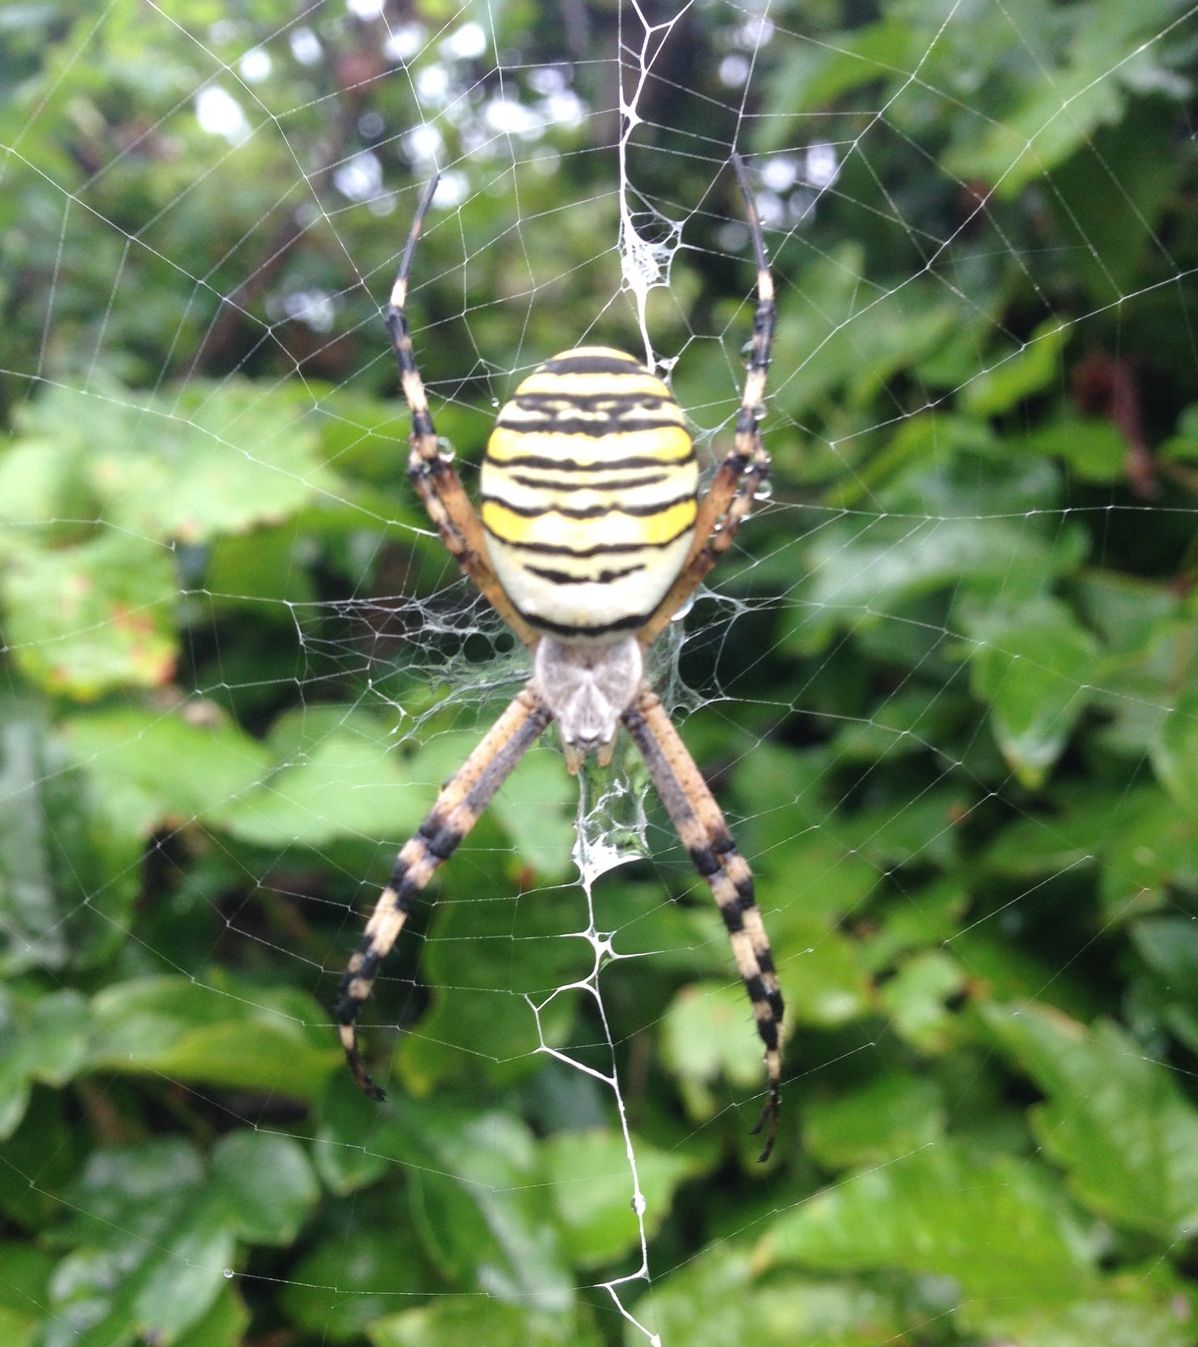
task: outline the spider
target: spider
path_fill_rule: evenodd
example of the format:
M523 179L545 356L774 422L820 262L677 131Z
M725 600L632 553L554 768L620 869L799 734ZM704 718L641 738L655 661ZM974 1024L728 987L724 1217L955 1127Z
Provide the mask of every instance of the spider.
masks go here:
M730 545L770 467L759 431L775 317L774 292L759 221L742 159L731 159L746 209L757 264L757 304L744 388L732 446L700 500L695 453L682 410L665 384L631 356L606 347L575 347L539 365L499 413L481 467L481 520L439 442L415 358L406 311L410 266L437 183L435 176L421 198L384 317L412 424L408 473L447 549L531 655L531 677L437 798L415 836L404 845L341 981L336 1015L348 1065L360 1089L378 1101L385 1097L364 1066L355 1025L379 969L403 929L413 901L462 841L516 764L555 719L571 774L592 751L602 766L610 762L619 725L630 735L696 870L708 884L724 921L764 1049L768 1095L754 1134L763 1133L762 1163L773 1150L779 1120L783 1002L749 867L737 850L719 807L643 672L643 652L656 640Z

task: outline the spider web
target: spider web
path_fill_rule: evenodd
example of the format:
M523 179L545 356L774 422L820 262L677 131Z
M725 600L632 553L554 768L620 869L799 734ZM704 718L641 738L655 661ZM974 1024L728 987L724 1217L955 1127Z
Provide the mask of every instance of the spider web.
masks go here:
M981 1341L1183 1341L1187 1291L1174 1267L1193 1219L1167 1166L1148 1220L1086 1169L1063 1098L1099 1108L1111 1074L1191 1136L1192 1019L1145 974L1116 1005L1096 1005L1073 982L1138 912L1156 920L1128 937L1150 971L1183 982L1194 863L1180 823L1146 820L1195 785L1191 631L1194 426L1172 414L1196 365L1189 315L1192 243L1173 199L1192 185L1191 62L1198 10L1182 4L1059 7L967 0L860 15L782 5L392 7L373 0L207 7L112 4L13 17L4 170L10 352L0 360L13 439L0 463L4 733L6 975L39 1152L11 1104L4 1166L44 1207L5 1201L20 1240L45 1227L57 1270L21 1301L34 1342L230 1341L287 1320L294 1340L441 1343L465 1339L639 1343ZM775 476L725 564L653 652L650 671L756 871L792 1021L779 1162L753 1173L760 1053L722 929L625 744L612 768L567 779L553 744L534 749L421 904L367 1007L362 1034L392 1098L383 1110L357 1098L335 1062L334 987L394 855L527 671L523 653L453 569L403 481L407 424L379 316L423 182L442 175L412 274L412 328L435 416L471 491L488 422L521 375L557 350L598 341L634 348L672 381L710 466L730 443L754 301L751 242L727 162L746 156L779 293L779 328L764 427ZM836 1241L862 1211L911 1213L905 1181L993 1240L993 1259L908 1252L899 1231ZM1061 1286L1097 1284L1097 1248L1134 1281L1046 1318L1018 1317L1038 1260ZM996 1060L1014 1061L1041 1111L1023 1150L987 1121ZM967 910L952 849L997 838L983 892ZM96 1151L72 1150L45 1094L71 1087ZM1099 858L1112 874L1089 926L1062 917ZM1076 1072L1070 1096L1047 1062Z

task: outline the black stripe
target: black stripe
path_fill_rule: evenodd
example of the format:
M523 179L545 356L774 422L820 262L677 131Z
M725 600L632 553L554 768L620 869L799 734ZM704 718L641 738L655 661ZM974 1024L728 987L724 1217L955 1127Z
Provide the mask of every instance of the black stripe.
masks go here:
M616 358L611 356L583 355L566 352L564 356L543 362L535 373L564 374L602 373L621 374L637 374L651 377L650 372L633 357Z
M670 537L659 542L630 543L616 544L603 543L580 549L575 549L567 546L540 542L525 542L515 543L506 541L484 524L484 531L507 547L540 555L566 556L579 559L605 555L624 555L641 551L646 548L660 549L671 545L694 528L693 522L687 524Z
M496 427L515 434L551 433L592 438L600 438L630 433L668 429L680 430L687 434L684 424L675 419L663 419L650 416L636 417L627 415L585 416L573 414L568 410L559 409L540 413L534 417L507 420L501 415L495 423Z
M719 871L722 867L710 845L690 849L689 854L692 863L699 874L705 878L709 877Z
M517 392L506 406L530 411L583 410L616 412L641 410L649 414L653 409L668 408L678 410L678 404L672 395L638 390L621 390L616 382L604 391L592 392L571 391L566 382L561 389ZM679 424L676 419L668 424Z
M377 977L383 962L383 955L372 948L364 952L359 968L354 977L371 982Z
M571 392L569 381L562 379L562 388L539 388L534 392L520 392L518 388L507 407L523 407L527 411L534 412L547 407L580 407L599 412L610 412L623 407L626 411L647 410L656 407L678 407L678 401L669 393L652 393L642 389L621 388L618 380L595 393Z
M565 571L524 565L523 570L530 574L559 585L590 583L609 583L645 569L644 562L614 570L603 570L595 574L576 575Z
M551 491L559 491L598 490L603 491L624 490L656 485L668 481L671 475L666 472L659 472L643 477L630 477L593 481L588 480L537 478L514 473L510 474L511 480L519 485L532 489Z
M667 459L646 455L632 455L616 459L585 463L577 459L525 454L502 458L488 455L489 462L502 469L525 468L580 472L626 470L641 468L682 467L694 462L695 456L693 449L684 456L676 459Z
M719 910L729 934L736 934L744 929L744 923L743 914L737 904L733 903L726 906L720 906Z
M431 814L421 826L418 833L430 854L437 860L442 862L448 859L462 840L463 834L458 830L442 823L436 814Z
M338 998L335 1012L339 1023L345 1025L353 1025L357 1019L365 1002L350 991L351 984L361 978L370 984L375 979L382 961L381 956L373 950L371 937L364 937L357 952L358 958L357 967L350 966L343 973L338 984Z
M647 621L648 614L631 615L606 624L591 626L580 624L557 623L517 608L517 613L527 622L538 629L557 636L592 637L596 638L639 628Z
M572 507L559 504L546 505L517 506L498 496L486 493L479 498L483 504L495 504L521 517L537 517L551 513L572 519L594 519L617 513L632 517L652 517L684 503L695 501L695 492L689 492L662 502L645 505L595 505L583 507Z

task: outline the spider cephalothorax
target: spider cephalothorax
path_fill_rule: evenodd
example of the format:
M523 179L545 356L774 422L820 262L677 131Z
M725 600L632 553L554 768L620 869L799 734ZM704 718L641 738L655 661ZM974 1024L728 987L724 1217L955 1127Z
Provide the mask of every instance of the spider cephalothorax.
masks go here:
M551 722L556 720L571 772L593 751L606 764L621 724L636 745L679 836L719 905L766 1053L767 1100L757 1129L765 1132L762 1160L772 1151L779 1115L782 997L748 869L706 784L643 673L642 651L658 637L731 542L770 466L758 430L774 321L773 286L743 164L734 157L756 250L758 299L748 370L734 440L706 495L697 499L698 469L684 415L666 385L630 355L605 347L580 347L549 359L524 380L497 417L481 471L481 523L437 439L405 318L408 269L437 180L429 184L413 225L385 317L413 425L409 473L450 553L532 654L532 677L440 795L418 833L403 847L343 979L337 1015L350 1069L365 1092L382 1097L361 1059L354 1025L380 965L398 938L413 900L464 837L521 757Z

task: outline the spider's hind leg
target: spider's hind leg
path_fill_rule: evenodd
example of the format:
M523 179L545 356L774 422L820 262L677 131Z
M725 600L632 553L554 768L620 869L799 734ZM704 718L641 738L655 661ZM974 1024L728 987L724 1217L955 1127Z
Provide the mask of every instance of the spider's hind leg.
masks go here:
M767 1077L767 1095L762 1115L752 1132L766 1134L759 1160L764 1162L772 1152L779 1124L781 1077L781 1030L784 1006L770 946L755 898L751 872L728 831L720 809L656 695L646 684L622 719L641 754L664 805L694 866L711 890L725 924L739 972L749 997L757 1030L763 1045Z
M367 1095L378 1100L385 1097L364 1066L355 1024L381 966L400 935L414 899L469 832L498 789L551 720L553 713L531 686L526 686L512 701L456 774L446 783L421 827L399 852L389 883L379 896L358 950L352 955L341 981L336 1015L347 1062L357 1084Z

